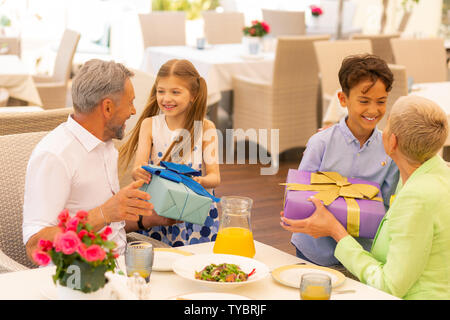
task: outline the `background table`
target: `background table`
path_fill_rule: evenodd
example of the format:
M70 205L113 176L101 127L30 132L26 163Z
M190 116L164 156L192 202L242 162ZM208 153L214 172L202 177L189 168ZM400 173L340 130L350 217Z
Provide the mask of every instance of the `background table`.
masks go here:
M233 76L242 76L247 77L256 81L271 82L272 77L275 52L265 52L255 56L248 54L247 47L243 44L223 44L219 45L207 46L205 49L201 50L191 46L172 46L150 47L145 50L143 62L141 69L151 74L156 75L161 66L170 59L186 59L193 63L200 75L206 80L208 89L208 106L210 107L220 100L221 109L227 114L227 118L225 127L230 127L231 123L232 107L232 100L231 93ZM211 112L209 112L211 119L218 126L219 119L217 107Z
M31 75L27 70L25 66L17 55L0 55L0 87L4 87L8 90L10 97L26 101L34 105L42 106L42 103L40 97Z
M51 277L54 273L55 267L42 268L3 274L0 275L0 299L46 299L41 289L52 285ZM151 275L151 289L150 298L158 300L172 298L179 295L197 292L214 292L211 288L186 280L171 272L158 272L154 271ZM245 296L252 299L269 300L299 300L299 290L279 284L270 276L255 283L244 285L226 292ZM332 295L331 299L348 300L372 300L381 299L386 300L399 299L391 295L348 278L337 289L341 290L354 289L354 293ZM264 263L272 270L279 266L299 263L304 261L294 256L257 241L255 241L256 251L255 259ZM177 248L196 254L211 254L214 243L209 242Z
M412 89L410 95L415 95L423 97L431 100L435 102L447 113L449 123L450 125L450 82L448 81L446 82L422 83L413 84ZM450 134L449 134L445 143L444 146L450 146Z
M143 63L142 70L155 75L163 64L171 59L186 59L193 63L200 75L205 78L208 86L208 94L218 93L232 89L232 76L236 75L248 77L257 80L270 81L272 76L273 71L274 53L265 53L253 57L247 53L245 45L239 44L225 44L210 46L202 50L187 46L172 46L150 47L145 50L145 55Z

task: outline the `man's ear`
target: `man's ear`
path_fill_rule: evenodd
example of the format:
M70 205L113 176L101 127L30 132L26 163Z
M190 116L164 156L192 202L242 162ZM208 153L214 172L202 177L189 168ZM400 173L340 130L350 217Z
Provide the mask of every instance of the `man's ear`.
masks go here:
M107 119L113 118L112 117L114 109L114 104L111 98L106 98L102 100L101 104L101 108L103 116Z
M341 91L339 91L337 95L338 95L338 97L341 107L347 107L347 101L348 99L345 93Z

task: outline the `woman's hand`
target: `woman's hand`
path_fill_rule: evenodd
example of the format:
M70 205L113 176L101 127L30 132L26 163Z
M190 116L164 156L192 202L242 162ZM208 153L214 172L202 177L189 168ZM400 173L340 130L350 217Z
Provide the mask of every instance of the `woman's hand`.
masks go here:
M149 184L151 180L151 174L140 166L138 167L136 167L132 172L132 176L135 181L139 180L140 179L144 180L145 183Z
M290 219L284 217L284 211L280 212L281 218L281 227L290 232L303 233L307 234L315 238L329 236L333 237L337 242L349 234L340 223L324 206L320 200L312 197L308 200L313 202L316 208L315 212L309 218L296 220Z

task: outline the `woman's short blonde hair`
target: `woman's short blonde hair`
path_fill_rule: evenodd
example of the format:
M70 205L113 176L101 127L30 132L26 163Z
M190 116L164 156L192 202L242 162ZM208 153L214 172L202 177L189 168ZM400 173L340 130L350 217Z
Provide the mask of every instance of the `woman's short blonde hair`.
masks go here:
M387 129L389 135L392 133L397 137L399 149L410 161L422 163L433 157L443 147L448 135L448 122L446 113L434 102L428 99L413 95L398 98L393 106L389 116Z

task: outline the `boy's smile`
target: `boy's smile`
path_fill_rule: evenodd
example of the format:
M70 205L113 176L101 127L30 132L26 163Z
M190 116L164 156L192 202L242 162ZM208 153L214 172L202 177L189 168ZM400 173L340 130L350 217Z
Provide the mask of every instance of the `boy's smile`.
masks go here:
M382 118L386 111L386 103L388 94L384 83L378 79L373 86L371 80L364 80L357 84L357 85L350 89L349 96L342 92L341 91L338 95L342 107L347 107L348 111L347 125L356 138L360 141L361 147L371 135L377 124Z

